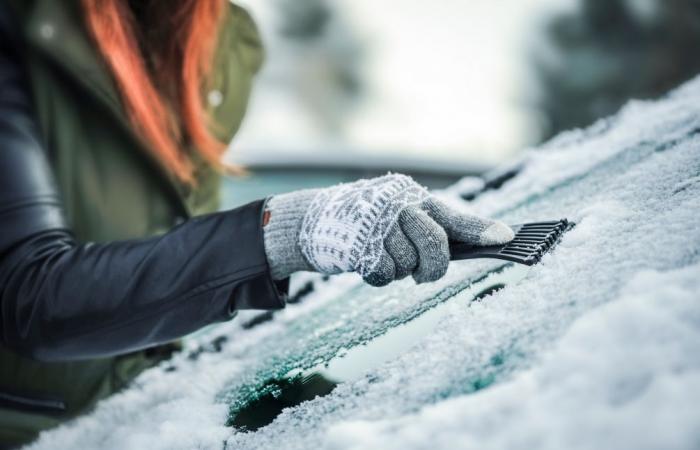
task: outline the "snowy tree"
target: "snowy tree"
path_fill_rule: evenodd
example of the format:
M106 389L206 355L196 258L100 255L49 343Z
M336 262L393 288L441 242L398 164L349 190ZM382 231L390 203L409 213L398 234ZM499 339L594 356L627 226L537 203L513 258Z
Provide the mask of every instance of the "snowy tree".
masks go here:
M545 27L545 46L539 45L532 49L531 56L540 86L540 95L536 106L544 115L542 138L548 138L563 130L587 125L596 119L614 113L630 98L654 98L700 72L700 60L697 56L700 40L700 2L693 0L580 0L575 12L569 12L554 16Z

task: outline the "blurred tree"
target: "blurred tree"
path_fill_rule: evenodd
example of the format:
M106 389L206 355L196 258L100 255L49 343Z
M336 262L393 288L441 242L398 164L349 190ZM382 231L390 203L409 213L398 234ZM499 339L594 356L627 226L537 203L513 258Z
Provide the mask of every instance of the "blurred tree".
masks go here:
M328 0L275 0L277 31L279 38L279 45L284 47L284 53L288 55L286 76L306 108L314 116L320 127L329 135L340 135L345 122L345 118L362 94L362 76L360 68L364 51L364 45L347 22L340 5Z
M329 7L324 0L277 0L277 5L280 12L281 22L279 26L279 32L289 38L303 40L313 40L323 36L325 29L329 22L333 14Z
M544 46L540 45L533 49L531 56L540 90L537 106L544 116L542 138L546 139L563 130L587 125L600 117L614 113L630 98L654 98L700 72L700 0L580 0L576 12L557 15L546 23Z

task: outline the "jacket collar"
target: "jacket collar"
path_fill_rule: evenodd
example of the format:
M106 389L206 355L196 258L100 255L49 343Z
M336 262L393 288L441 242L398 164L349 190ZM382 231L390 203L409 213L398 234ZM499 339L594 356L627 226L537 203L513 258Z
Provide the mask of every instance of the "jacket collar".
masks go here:
M42 52L88 92L93 99L104 107L115 120L115 125L122 127L133 139L134 145L144 153L160 174L180 207L180 212L191 216L191 211L184 198L187 194L187 190L153 154L142 140L135 133L125 114L114 83L102 59L95 48L81 19L83 17L78 0L36 0L26 24L25 34L30 44Z

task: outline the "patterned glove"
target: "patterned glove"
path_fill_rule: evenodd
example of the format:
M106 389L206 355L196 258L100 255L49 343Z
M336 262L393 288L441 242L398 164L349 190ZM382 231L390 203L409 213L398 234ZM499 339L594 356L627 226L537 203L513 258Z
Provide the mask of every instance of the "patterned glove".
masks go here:
M471 243L476 246L503 244L513 239L513 231L504 223L457 212L429 194L427 190L405 175L390 174L381 177L353 182L324 189L305 190L274 196L267 201L266 210L270 212L269 221L264 227L264 245L273 278L282 279L299 270L310 270L328 274L344 272L358 272L366 282L374 286L382 286L411 274L417 283L435 281L445 274L450 259L448 239Z

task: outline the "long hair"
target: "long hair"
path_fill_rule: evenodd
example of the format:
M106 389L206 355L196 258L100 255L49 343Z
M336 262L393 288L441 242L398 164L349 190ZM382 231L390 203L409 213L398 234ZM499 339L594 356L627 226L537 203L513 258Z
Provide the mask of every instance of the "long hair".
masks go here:
M211 164L221 168L220 157L226 145L216 139L210 132L210 121L204 106L202 93L208 80L216 46L217 33L225 5L225 0L151 0L147 2L146 18L151 18L147 27L141 26L127 0L82 0L86 23L99 50L114 78L130 123L162 162L183 182L194 183L193 164L183 150L183 142L189 142Z

